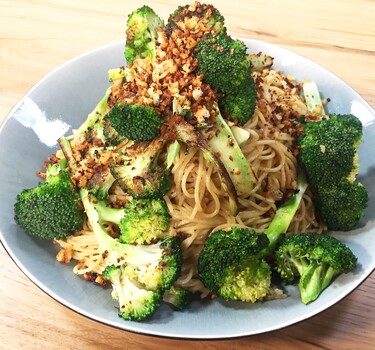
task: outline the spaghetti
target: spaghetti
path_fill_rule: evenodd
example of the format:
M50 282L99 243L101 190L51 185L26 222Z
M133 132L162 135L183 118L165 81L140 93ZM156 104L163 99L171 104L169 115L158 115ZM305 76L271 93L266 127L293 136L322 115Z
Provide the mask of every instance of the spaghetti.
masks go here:
M234 226L248 227L260 232L264 231L271 221L279 203L287 198L296 189L296 179L298 171L295 151L293 148L295 133L292 120L308 112L297 82L292 77L284 75L277 70L264 69L263 71L252 73L257 89L257 107L253 116L243 128L249 132L249 138L240 147L251 165L257 180L250 196L239 197L239 212L235 217L231 212L227 193L214 164L206 160L199 149L182 146L172 165L172 187L165 198L171 216L170 235L178 235L181 239L184 258L181 275L175 284L191 291L200 293L202 298L210 294L198 278L197 269L198 256L208 235L219 229L229 229ZM98 246L91 228L86 224L83 230L63 240L56 240L61 249L57 256L58 261L67 262L71 259L78 261L72 272L100 283L100 275L105 265L105 260L98 251ZM289 232L323 231L324 227L316 217L310 193L306 191L300 206L289 228ZM125 195L118 186L112 189L112 198Z

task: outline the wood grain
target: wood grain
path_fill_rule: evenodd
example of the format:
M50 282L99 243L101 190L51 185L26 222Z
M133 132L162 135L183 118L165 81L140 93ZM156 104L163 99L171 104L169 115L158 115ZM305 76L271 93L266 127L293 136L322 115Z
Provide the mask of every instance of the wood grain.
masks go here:
M193 341L159 338L121 331L90 320L66 308L48 296L31 282L17 267L0 246L0 267L2 275L0 293L0 349L155 349L199 349L204 350L239 349L373 349L375 341L375 275L371 275L359 288L335 306L308 320L287 328L262 335L222 341ZM282 1L262 0L245 1L241 0L221 1L212 1L225 17L228 30L232 35L263 40L285 47L313 60L336 74L350 85L375 108L375 0L321 0L309 1L287 0ZM16 102L36 83L49 72L75 56L104 45L124 39L125 22L128 14L142 3L128 1L72 0L0 0L0 123L4 119ZM146 3L155 9L165 19L183 1L150 1Z

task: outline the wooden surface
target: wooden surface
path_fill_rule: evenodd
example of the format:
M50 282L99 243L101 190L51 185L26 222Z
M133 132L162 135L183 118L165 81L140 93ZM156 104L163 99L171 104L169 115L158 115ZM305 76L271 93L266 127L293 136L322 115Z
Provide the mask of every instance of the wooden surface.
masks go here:
M266 334L230 340L200 342L150 337L114 329L85 318L56 302L28 280L0 246L0 349L164 349L203 349L207 350L234 349L375 349L375 275L370 276L358 289L334 307L309 320L285 329ZM212 1L226 18L227 27L232 35L263 40L288 48L313 60L330 70L348 83L375 108L375 0L286 0L282 1L262 0ZM124 39L124 27L128 13L143 3L134 1L68 0L63 1L51 0L0 0L0 122L4 120L11 108L33 85L54 68L78 55L101 46ZM179 4L187 3L162 0L146 2L164 18Z

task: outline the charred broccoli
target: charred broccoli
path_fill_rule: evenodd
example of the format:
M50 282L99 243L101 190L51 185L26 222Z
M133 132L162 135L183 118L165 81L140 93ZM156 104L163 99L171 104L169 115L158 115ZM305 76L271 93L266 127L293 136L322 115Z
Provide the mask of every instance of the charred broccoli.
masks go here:
M203 35L210 33L215 33L226 32L226 29L224 25L225 20L216 7L210 4L202 4L197 2L193 5L180 6L169 16L167 26L167 32L170 34L176 29L184 31L186 28L195 29L195 32L199 32Z
M102 117L106 114L108 106L108 100L110 95L112 91L111 88L108 88L104 96L95 107L93 111L89 113L86 119L80 126L77 131L78 133L86 136L87 137L100 139L104 143L103 127L102 122Z
M137 143L129 147L124 147L115 155L114 160L110 166L112 174L124 191L137 198L162 198L169 190L171 183L169 172L157 163L160 152L164 145L164 141L159 138L155 138L149 144L141 143Z
M222 116L219 109L217 109L217 113L215 119L215 125L211 128L202 129L201 133L205 138L212 152L219 155L220 159L227 171L238 196L248 196L253 189L256 179L250 164L244 155L231 129Z

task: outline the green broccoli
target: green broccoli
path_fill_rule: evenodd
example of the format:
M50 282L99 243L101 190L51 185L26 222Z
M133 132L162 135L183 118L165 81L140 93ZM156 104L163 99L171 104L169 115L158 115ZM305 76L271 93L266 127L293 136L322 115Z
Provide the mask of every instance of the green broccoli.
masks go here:
M166 202L162 199L134 199L127 204L124 211L125 213L124 219L120 227L121 231L120 241L124 243L150 243L162 238L166 238L168 236L169 216Z
M252 170L233 134L222 115L227 119L235 120L241 125L245 124L253 114L256 103L256 94L255 85L250 73L248 56L246 52L246 47L243 43L228 36L225 29L202 37L197 45L195 55L198 63L197 72L202 72L206 83L219 90L218 108L216 104L216 115L211 126L202 129L202 134L206 139L212 152L219 155L233 183L237 196L249 196L256 180ZM217 22L216 11L207 14L213 22ZM184 12L178 16L183 18ZM199 22L203 21L199 15Z
M155 138L149 143L137 143L129 147L121 148L118 153L114 156L114 160L110 166L111 172L114 177L122 189L129 194L136 198L162 198L168 191L171 185L171 180L168 171L158 164L157 164L159 155L164 145L165 141L160 138Z
M214 293L219 296L227 300L232 300L249 301L254 302L266 296L270 287L271 279L271 269L267 263L262 259L257 258L260 252L268 246L269 241L266 235L256 233L252 230L233 227L230 233L223 230L217 231L210 235L207 239L198 259L198 270L199 276L204 285Z
M167 238L151 244L132 244L122 243L117 239L110 236L106 231L104 219L100 215L95 206L98 201L87 189L80 189L80 195L85 211L99 246L99 251L102 253L107 265L123 266L125 273L130 280L148 290L163 291L171 287L180 274L182 262L182 253L179 239L175 237Z
M304 132L302 136L298 138L297 143L300 151L299 155L300 161L304 166L309 182L315 186L339 181L343 178L354 178L359 169L358 163L357 151L362 138L362 124L360 120L353 115L340 115L332 114L326 119L311 122L304 124Z
M272 255L281 237L281 235L287 232L288 228L294 217L297 211L305 193L309 185L306 178L305 174L302 169L298 169L297 183L297 187L293 195L286 201L280 205L276 211L274 216L270 224L265 232L269 240L269 244L267 248L262 251L262 256Z
M193 293L187 289L179 287L173 286L172 287L165 291L163 297L163 301L173 306L175 309L180 311L186 309L190 303L192 299L193 295Z
M256 90L254 81L250 73L250 65L246 51L246 47L241 41L233 39L225 33L220 33L216 35L211 35L201 38L197 46L195 56L198 62L197 72L202 72L204 81L214 88L219 89L219 106L224 118L236 121L239 125L243 125L250 119L254 112L256 104Z
M354 229L363 215L368 204L368 194L366 189L361 183L355 183L359 168L358 148L362 139L362 123L357 117L351 114L345 115L324 115L324 108L316 84L312 82L306 82L303 86L306 103L310 112L322 116L322 120L303 123L304 133L296 140L299 151L298 161L304 169L313 192L313 201L319 216L330 230L348 231Z
M66 160L62 159L59 164L48 164L46 171L46 182L41 182L35 187L30 189L26 189L17 195L16 201L14 206L15 222L30 235L40 238L47 239L59 239L67 237L82 228L84 220L84 214L80 202L80 198L70 178L70 173L66 170L67 164Z
M154 138L160 135L160 129L163 123L161 119L153 107L146 106L121 104L123 103L116 103L111 109L105 117L105 121L109 120L111 127L117 132L119 136L129 138L127 139L138 141L150 141ZM107 132L107 137L113 138L112 132Z
M208 237L198 259L198 274L204 285L214 293L227 300L235 300L255 302L267 296L271 287L271 268L266 259L273 254L278 242L286 231L296 212L302 199L303 194L307 187L307 183L301 174L298 178L298 189L294 195L278 209L268 229L263 233L257 233L253 230L233 227L231 231L227 232L222 230L215 232Z
M124 208L117 208L109 207L106 201L100 200L93 204L96 210L103 221L113 223L118 225L120 232L119 241L123 243L149 244L168 237L169 216L167 206L164 199L134 199L127 203Z
M157 30L164 27L164 23L154 11L154 10L147 6L142 6L131 13L128 18L127 23L126 36L125 57L128 64L133 63L136 58L144 58L148 56L155 59L156 52Z
M129 279L125 272L123 267L119 267L114 265L111 265L106 267L103 273L103 277L107 279L111 282L113 290L112 291L112 298L119 301L119 316L126 320L130 320L141 321L153 314L160 305L162 294L158 291L148 290L141 287Z
M285 237L281 240L278 248L275 254L276 260L276 269L284 280L289 283L299 279L299 288L301 295L301 300L305 304L316 300L323 290L328 287L336 276L352 271L355 267L357 263L357 258L347 246L335 238L324 234L314 233L300 233Z
M365 187L360 183L354 183L344 177L341 181L315 187L313 200L320 217L330 230L349 231L356 227L360 219L361 219L368 204L368 193Z

